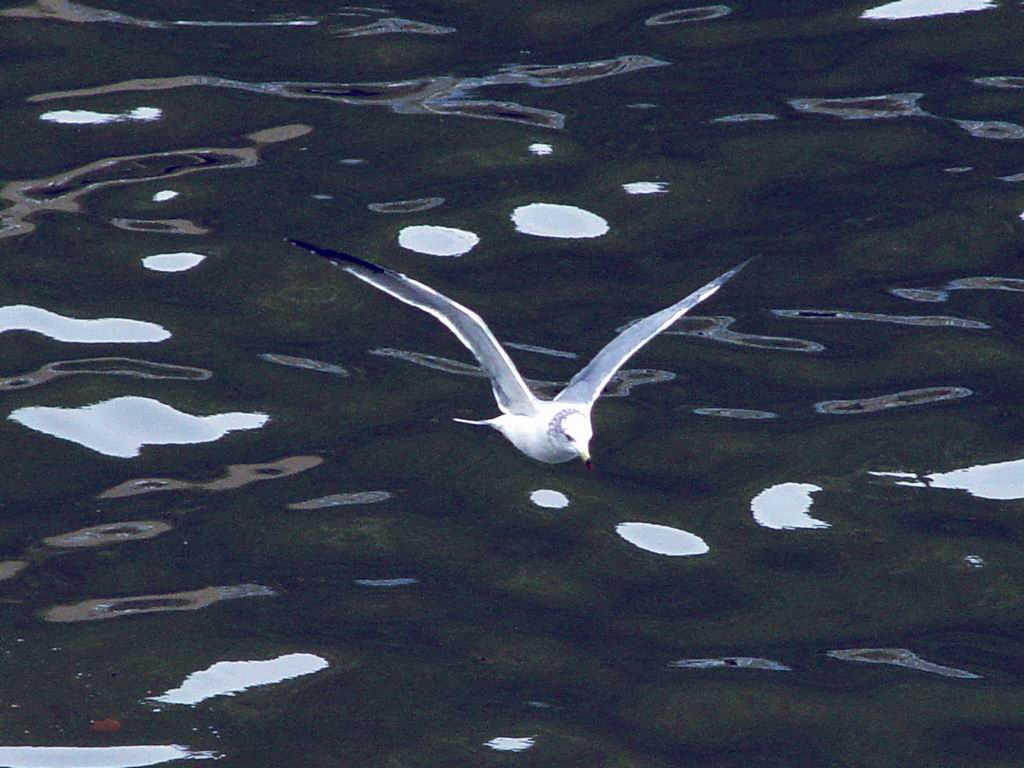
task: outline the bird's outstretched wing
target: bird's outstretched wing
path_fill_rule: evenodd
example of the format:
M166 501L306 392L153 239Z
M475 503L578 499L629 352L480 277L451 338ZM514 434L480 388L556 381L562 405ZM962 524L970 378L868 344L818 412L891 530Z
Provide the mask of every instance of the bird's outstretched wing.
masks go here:
M739 272L749 260L728 271L676 303L631 325L602 349L584 368L575 375L567 386L555 397L555 401L592 405L615 373L628 359L659 333L664 330L695 306L711 296L725 283Z
M533 415L536 411L536 400L508 355L483 321L476 313L444 296L428 286L410 278L403 274L350 255L289 238L290 243L324 257L351 274L396 298L430 314L446 325L474 355L490 378L497 403L502 412L520 415Z

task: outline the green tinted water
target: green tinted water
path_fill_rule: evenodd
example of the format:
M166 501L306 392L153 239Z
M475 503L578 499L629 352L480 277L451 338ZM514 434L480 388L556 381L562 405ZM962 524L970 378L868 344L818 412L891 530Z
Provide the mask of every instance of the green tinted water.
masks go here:
M49 17L0 16L0 96L3 111L0 309L26 304L71 318L128 318L161 325L173 335L158 344L80 343L13 328L0 336L0 378L26 377L57 361L117 357L211 371L212 377L143 378L154 366L86 362L34 385L0 389L0 562L0 610L0 765L80 763L51 751L34 764L20 747L177 746L220 754L231 765L953 766L1017 766L1024 743L1021 626L1023 464L1020 417L1023 294L1005 290L950 290L944 303L910 301L888 292L980 276L1022 278L1024 187L997 179L1024 171L1021 140L974 137L954 120L1023 122L1024 90L974 85L972 77L1020 76L1021 11L1007 0L990 10L884 23L859 19L865 4L736 5L722 18L650 27L643 20L676 8L643 2L389 5L389 13L307 4L105 3L119 18L61 2L39 4ZM625 323L664 307L744 258L761 257L695 314L732 317L739 344L691 334L658 338L626 366L673 373L595 408L594 470L532 462L495 434L449 421L496 414L487 382L371 351L384 348L473 362L440 324L282 242L288 236L321 243L400 269L478 310L500 339L577 353L577 360L511 349L529 379L564 382ZM104 454L82 443L166 435L152 417L108 421L66 440L7 418L31 408L81 408L125 397L148 398L188 415L269 414L267 424L198 443L140 446L136 458ZM321 657L327 669L184 705L147 702L218 662L269 660L295 653ZM609 233L589 240L533 237L514 230L512 210L537 201L577 206L608 221ZM791 108L789 99L844 99L920 92L923 116L852 120ZM134 520L165 521L173 529L156 537L67 550L42 540L83 527ZM434 257L399 247L398 232L416 224L473 231L481 242L461 258ZM708 553L674 557L632 544L616 532L623 521L661 525L701 537ZM985 323L986 329L774 316L772 308L956 317ZM55 109L124 114L141 106L162 109L160 120L71 125L40 119ZM455 28L455 33L335 34L388 16ZM143 269L142 257L185 250L207 256L196 268L171 274ZM379 214L368 204L443 197L431 210ZM119 220L175 220L193 235L125 229ZM858 399L895 407L823 415L816 403ZM314 21L306 26L181 26L170 21ZM758 409L777 418L752 420L694 414L694 408ZM808 340L823 351L764 348L752 335ZM965 387L970 396L921 403L908 391ZM350 504L295 510L305 500L377 491ZM51 622L50 608L94 601L74 623ZM440 78L396 101L379 84ZM559 490L570 503L559 510L530 502L535 489ZM72 174L92 162L157 153L165 155ZM663 193L628 195L622 184L663 181ZM735 657L770 660L789 670L738 667ZM877 663L836 659L826 652L853 649ZM738 113L767 113L777 119L711 122ZM122 728L101 734L92 723L111 718ZM248 136L285 125L309 126L281 134ZM552 75L522 67L565 64ZM129 764L112 751L97 764ZM8 309L0 328L21 327Z

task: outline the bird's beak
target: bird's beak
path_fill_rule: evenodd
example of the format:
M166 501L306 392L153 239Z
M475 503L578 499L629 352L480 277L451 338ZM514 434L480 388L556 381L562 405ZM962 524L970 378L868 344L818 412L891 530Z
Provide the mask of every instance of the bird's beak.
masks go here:
M589 451L585 450L580 453L581 458L583 461L587 470L590 471L593 467Z

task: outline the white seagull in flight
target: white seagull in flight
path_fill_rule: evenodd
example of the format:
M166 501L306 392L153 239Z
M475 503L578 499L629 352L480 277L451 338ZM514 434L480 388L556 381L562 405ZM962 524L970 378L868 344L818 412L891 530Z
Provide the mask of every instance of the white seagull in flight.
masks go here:
M579 458L591 469L589 443L593 433L590 416L593 405L616 371L639 349L695 306L711 296L749 262L744 262L713 280L676 303L632 324L602 349L553 400L541 400L533 394L505 350L478 314L431 288L398 272L350 255L289 238L290 243L322 256L351 274L398 299L430 314L446 325L473 354L489 377L501 415L484 421L454 420L462 423L490 426L502 433L515 447L533 459L549 463L560 463Z

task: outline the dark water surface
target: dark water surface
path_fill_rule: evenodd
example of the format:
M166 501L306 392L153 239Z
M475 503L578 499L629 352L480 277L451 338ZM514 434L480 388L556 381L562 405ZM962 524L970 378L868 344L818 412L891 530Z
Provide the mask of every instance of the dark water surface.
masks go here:
M1018 408L1024 396L1024 8L1014 0L860 4L799 2L693 7L647 2L398 3L359 9L314 2L6 2L0 4L0 686L0 766L131 766L216 758L231 766L1020 766L1024 749L1024 423ZM595 410L594 470L530 461L496 434L450 421L494 416L496 404L468 354L441 325L283 241L287 236L325 244L401 269L480 311L529 378L550 393L628 322L666 306L743 259L760 257L697 312L637 355ZM541 235L523 217L548 212ZM947 14L892 18L945 6Z

